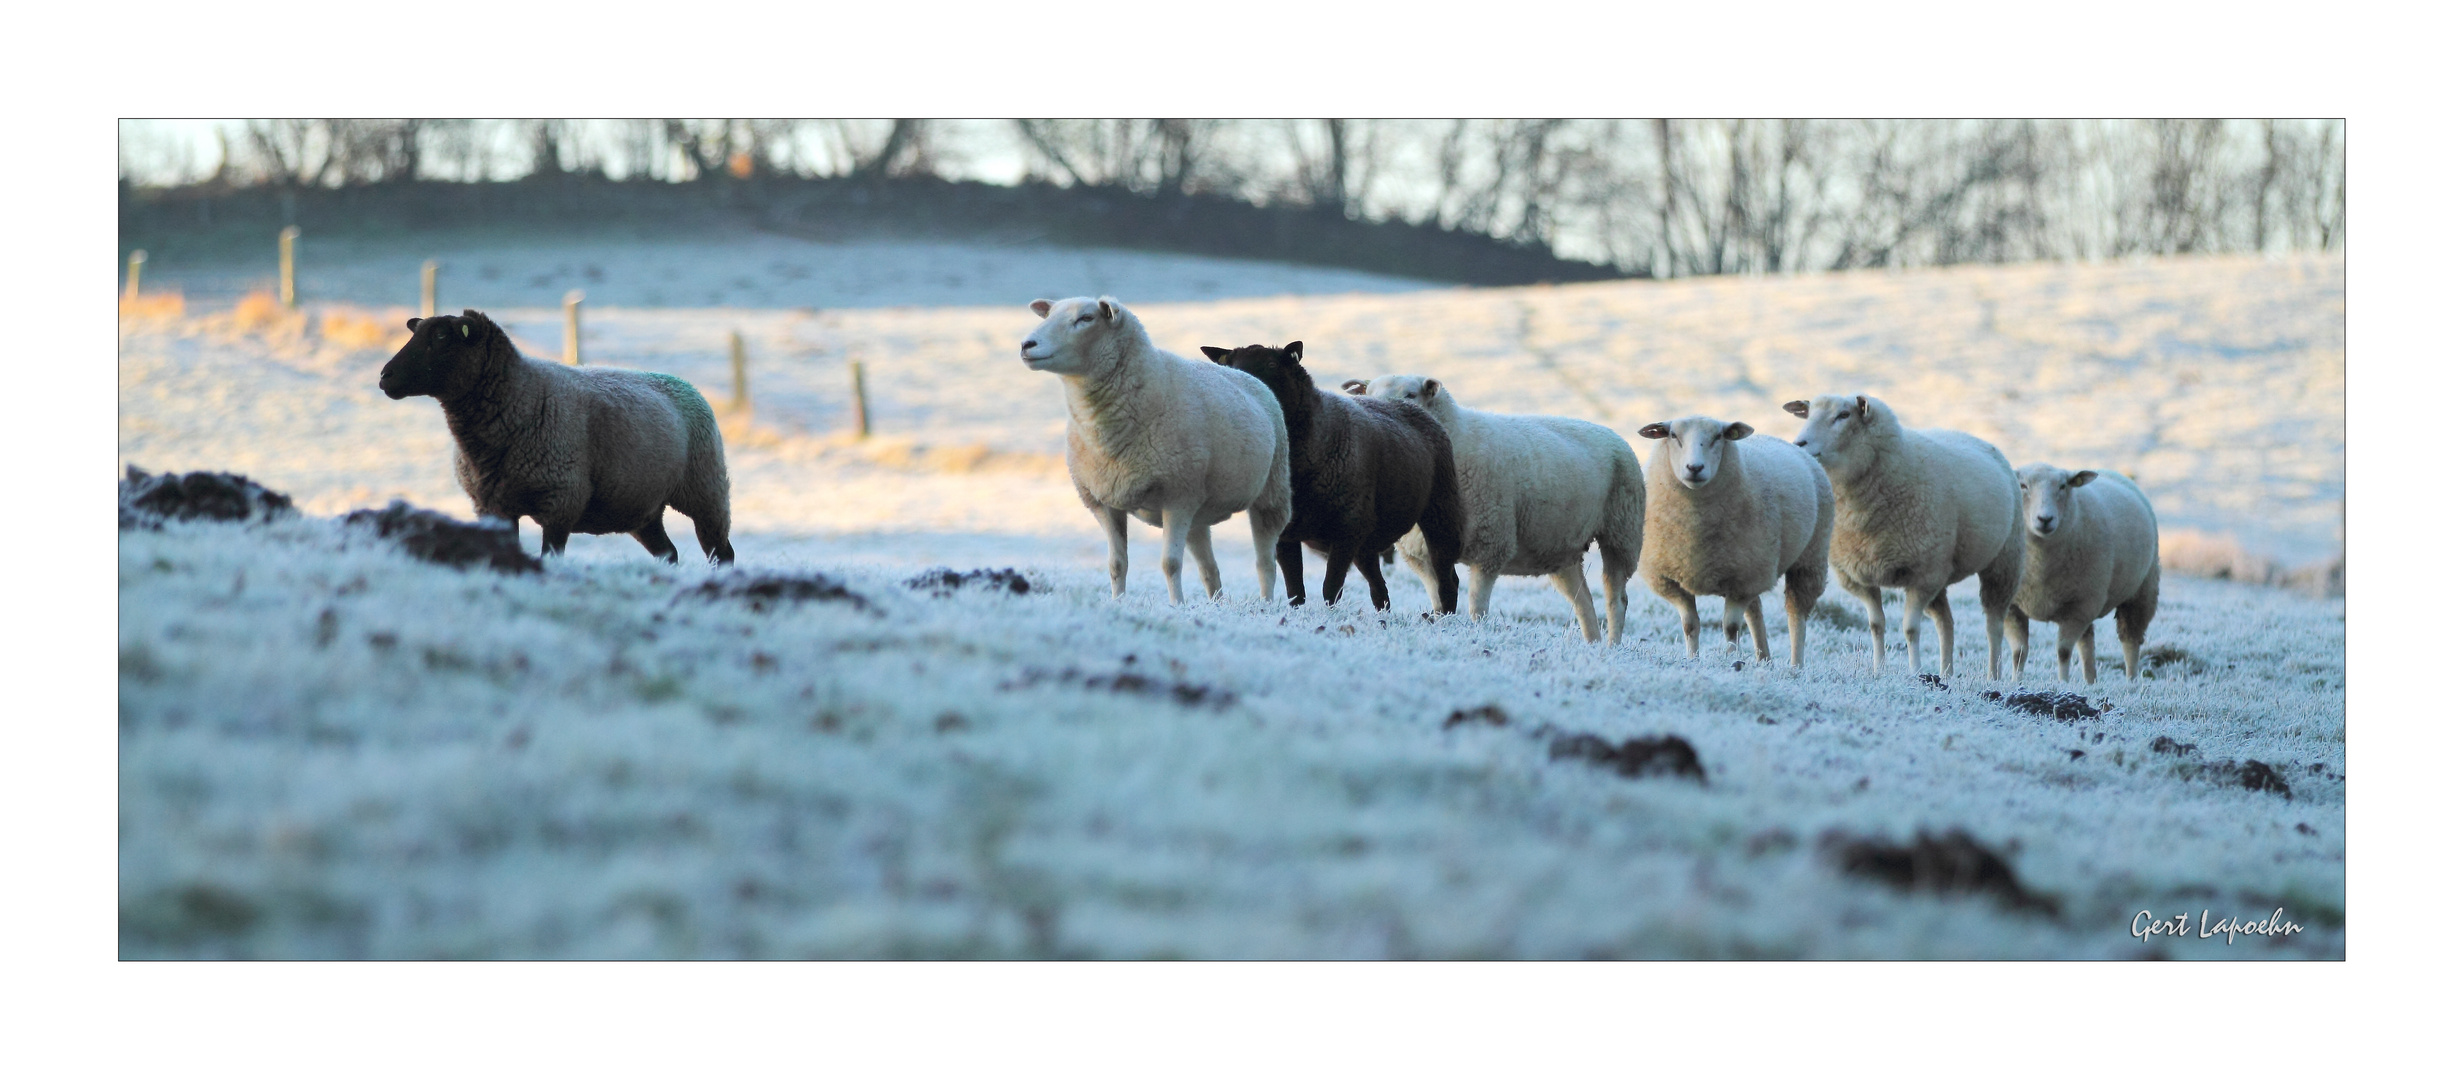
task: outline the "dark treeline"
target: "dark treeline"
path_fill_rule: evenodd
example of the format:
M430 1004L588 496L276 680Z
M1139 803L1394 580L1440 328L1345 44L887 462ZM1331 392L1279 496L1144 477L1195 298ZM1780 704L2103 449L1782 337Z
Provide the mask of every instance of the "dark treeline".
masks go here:
M755 214L765 226L821 233L849 230L862 220L942 231L992 229L1063 239L1350 265L1470 281L1571 280L1619 273L1662 277L2194 253L2341 249L2344 229L2344 124L2339 120L1921 121L1693 120L1221 121L1217 120L253 120L227 125L205 156L133 122L122 129L123 227L157 216L166 227L197 199L255 206L254 192L290 208L512 208L552 191L577 213L665 203L659 188L720 192L697 201Z

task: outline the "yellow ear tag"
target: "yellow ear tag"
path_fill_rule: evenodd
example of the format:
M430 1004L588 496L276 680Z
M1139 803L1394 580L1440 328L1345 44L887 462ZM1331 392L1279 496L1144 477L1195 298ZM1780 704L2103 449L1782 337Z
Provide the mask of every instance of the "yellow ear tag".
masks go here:
M461 335L467 339L470 335L470 328L467 323L460 326Z

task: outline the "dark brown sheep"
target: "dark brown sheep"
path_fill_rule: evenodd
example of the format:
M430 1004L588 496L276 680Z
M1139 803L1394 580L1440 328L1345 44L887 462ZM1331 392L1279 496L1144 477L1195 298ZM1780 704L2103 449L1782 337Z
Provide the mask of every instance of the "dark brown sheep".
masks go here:
M1291 605L1304 604L1301 550L1303 543L1329 558L1322 598L1330 605L1339 597L1349 569L1356 566L1368 582L1374 607L1389 608L1388 591L1377 556L1417 526L1426 539L1437 573L1437 610L1450 614L1456 610L1458 585L1455 567L1462 543L1463 515L1451 446L1444 429L1423 409L1411 403L1342 395L1319 390L1301 363L1303 342L1295 341L1281 349L1256 344L1235 350L1201 347L1207 358L1258 378L1274 393L1283 413L1291 448L1292 517L1276 545Z
M570 533L631 535L654 555L674 562L678 552L664 529L663 511L671 506L691 519L702 551L713 563L732 563L728 481L722 444L711 407L693 386L671 375L603 367L581 368L524 359L501 329L480 311L467 310L461 315L408 320L413 337L383 368L378 387L392 399L428 395L438 399L456 443L455 473L478 513L513 520L529 515L543 530L542 554L563 552Z

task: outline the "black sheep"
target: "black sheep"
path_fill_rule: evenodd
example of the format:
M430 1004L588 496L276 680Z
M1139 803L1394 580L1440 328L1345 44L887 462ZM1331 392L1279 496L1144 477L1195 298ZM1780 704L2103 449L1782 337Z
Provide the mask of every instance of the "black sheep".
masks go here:
M1300 546L1306 544L1329 558L1323 596L1330 605L1339 597L1349 569L1356 566L1368 583L1375 608L1389 608L1389 595L1377 556L1414 528L1420 528L1438 572L1437 610L1452 614L1457 606L1456 562L1462 542L1463 515L1451 445L1443 428L1422 408L1407 402L1343 395L1318 390L1301 364L1302 342L1296 341L1281 349L1256 344L1235 350L1201 347L1207 358L1260 379L1274 394L1283 412L1291 446L1292 516L1275 549L1292 606L1305 603Z
M392 399L424 394L438 399L456 444L455 474L479 514L513 520L530 515L542 528L542 555L563 552L570 534L629 533L655 556L674 563L678 552L664 529L663 512L671 506L692 519L702 552L714 563L731 563L729 488L723 444L708 402L689 384L671 375L603 367L579 368L522 358L502 329L478 310L407 321L413 337L382 369L378 387Z

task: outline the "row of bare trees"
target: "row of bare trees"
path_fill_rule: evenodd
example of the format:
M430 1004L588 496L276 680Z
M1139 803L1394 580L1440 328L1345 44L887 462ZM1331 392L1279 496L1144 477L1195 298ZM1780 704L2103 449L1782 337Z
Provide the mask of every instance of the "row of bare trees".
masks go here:
M2176 253L2341 248L2344 228L2344 123L2332 120L1958 121L1673 120L1241 121L1186 119L1004 121L641 119L635 120L257 120L223 127L211 162L140 162L124 127L122 172L135 182L329 186L572 174L680 182L707 177L934 176L1108 187L1158 197L1211 194L1473 231L1662 277Z

